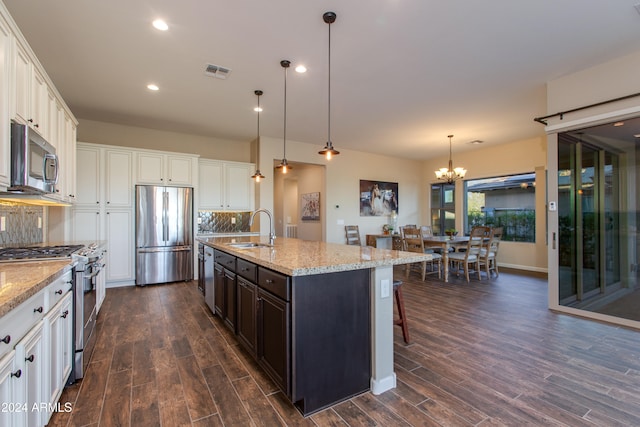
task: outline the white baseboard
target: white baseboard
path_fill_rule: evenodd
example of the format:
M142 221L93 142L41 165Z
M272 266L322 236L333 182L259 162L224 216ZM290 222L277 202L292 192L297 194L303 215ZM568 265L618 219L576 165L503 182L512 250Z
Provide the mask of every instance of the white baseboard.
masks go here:
M370 385L371 391L374 395L378 395L384 392L392 389L396 387L396 375L394 371L390 376L377 380L371 377L371 381Z
M521 265L505 263L499 263L497 268L503 268L501 267L508 268L535 272L544 273L548 273L548 268L541 267L537 267L525 265Z

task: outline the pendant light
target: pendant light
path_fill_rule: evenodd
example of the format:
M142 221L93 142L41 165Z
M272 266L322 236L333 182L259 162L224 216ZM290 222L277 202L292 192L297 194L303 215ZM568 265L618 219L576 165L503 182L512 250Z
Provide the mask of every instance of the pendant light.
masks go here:
M456 180L464 178L467 170L461 167L453 168L452 157L452 147L451 149L452 139L453 135L448 135L450 148L450 152L448 166L449 167L441 168L435 172L437 179L442 180L449 184L453 184Z
M254 92L258 100L258 104L255 110L257 113L257 135L256 144L257 148L256 152L257 156L256 165L256 169L255 173L250 177L254 179L256 183L259 183L261 179L264 179L264 177L261 173L259 168L260 156L260 113L262 110L260 106L260 98L263 94L263 90L255 90Z
M287 106L287 70L290 66L291 62L287 60L282 60L280 63L284 70L284 121L283 144L283 158L281 162L277 167L279 169L281 168L284 175L289 170L293 168L289 165L286 158L286 128Z
M335 150L331 141L331 30L330 28L332 23L335 22L337 15L333 12L327 12L323 14L323 21L328 24L329 28L328 35L329 33L328 42L328 133L327 142L324 148L320 151L318 153L325 156L327 160L331 160L332 156L340 154L339 151Z

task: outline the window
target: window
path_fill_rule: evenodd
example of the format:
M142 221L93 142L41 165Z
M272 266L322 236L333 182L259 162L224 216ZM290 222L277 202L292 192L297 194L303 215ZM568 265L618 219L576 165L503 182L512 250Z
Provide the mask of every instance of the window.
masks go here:
M504 176L465 181L465 193L466 207L465 230L467 234L473 226L484 225L503 228L503 235L502 240L506 241L529 242L535 242L535 172Z
M434 235L444 235L445 230L455 228L455 185L451 184L432 184L431 189L431 219L432 231Z

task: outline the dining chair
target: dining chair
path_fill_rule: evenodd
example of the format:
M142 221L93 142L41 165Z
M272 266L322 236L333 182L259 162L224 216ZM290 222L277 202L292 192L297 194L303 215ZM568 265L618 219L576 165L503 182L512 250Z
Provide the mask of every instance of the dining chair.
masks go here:
M403 229L403 238L405 251L420 253L428 253L430 252L425 252L424 241L420 230L416 227L409 227L405 226ZM435 253L430 253L432 257L432 260L407 265L406 274L408 278L412 265L420 264L421 268L421 277L424 282L426 274L438 274L438 278L442 278L441 273L442 255ZM430 272L427 272L427 265L431 266Z
M470 265L473 265L478 275L478 280L481 280L480 271L480 254L482 246L485 237L475 236L471 235L468 241L464 252L459 251L448 253L448 259L452 267L455 267L458 273L463 269L467 283L470 281L469 270Z
M480 267L484 266L487 278L491 278L491 271L495 271L496 277L499 276L499 272L497 264L497 255L502 234L502 227L498 227L493 229L492 228L492 233L488 242L484 244L480 254Z
M359 227L358 225L345 225L346 244L349 245L361 246L361 242L360 238Z

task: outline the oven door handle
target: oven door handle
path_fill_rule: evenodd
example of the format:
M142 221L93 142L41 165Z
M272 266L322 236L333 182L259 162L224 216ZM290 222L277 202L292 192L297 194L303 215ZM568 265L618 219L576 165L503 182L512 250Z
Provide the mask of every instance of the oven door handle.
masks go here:
M89 275L84 276L84 279L92 279L97 276L101 272L103 267L106 265L102 264L103 265L97 264L96 263L94 271Z

